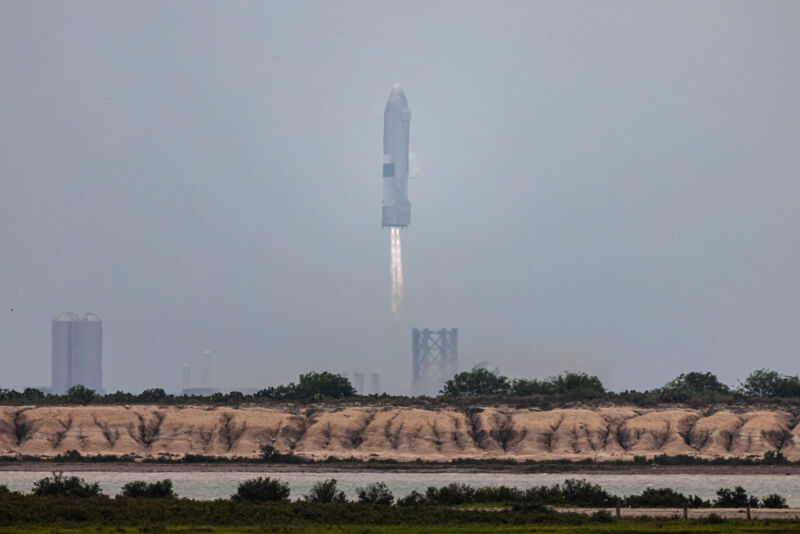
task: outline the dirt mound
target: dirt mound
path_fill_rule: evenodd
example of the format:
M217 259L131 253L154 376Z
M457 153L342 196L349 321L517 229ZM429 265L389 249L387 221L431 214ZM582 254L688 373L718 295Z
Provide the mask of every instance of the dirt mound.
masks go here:
M665 454L669 455L688 454L697 453L694 449L688 445L688 438L694 425L699 418L699 414L692 410L662 410L646 412L635 416L625 421L619 432L619 443L626 452L642 455Z
M330 409L323 407L295 408L167 406L114 406L0 407L0 454L52 456L74 449L84 455L105 454L148 456L192 454L257 457L264 446L310 458L345 457L409 460L447 460L455 458L562 459L616 459L643 456L688 454L706 458L760 456L769 451L780 452L792 459L800 459L800 434L795 417L784 411L754 411L738 414L724 409L707 415L688 409L638 410L632 407L539 410L502 407L479 407L462 411L454 409L433 410L371 406Z
M778 411L774 412L756 411L743 415L744 423L733 436L730 452L735 456L741 457L748 456L760 456L769 451L780 451L791 436L790 427L793 419L789 413Z
M729 411L720 411L708 416L699 418L689 433L689 445L701 455L719 457L736 456L731 452L732 440L744 423L744 419L740 416Z

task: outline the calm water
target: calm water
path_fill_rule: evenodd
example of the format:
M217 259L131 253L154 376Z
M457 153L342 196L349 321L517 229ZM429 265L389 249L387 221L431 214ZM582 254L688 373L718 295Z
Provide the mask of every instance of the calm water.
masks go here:
M292 499L297 499L309 490L314 482L328 478L336 478L349 498L354 498L358 487L375 482L385 482L398 498L414 490L422 491L430 485L440 486L455 482L476 486L505 485L524 489L536 485L561 483L567 478L584 478L601 486L611 493L622 496L639 493L647 487L669 487L686 494L695 494L707 499L714 497L718 488L742 485L749 494L761 497L771 493L778 493L784 496L791 507L800 507L800 475L774 475L640 474L586 474L576 475L552 474L466 473L398 472L235 472L65 472L65 476L73 474L92 482L99 482L105 494L116 495L125 483L135 480L155 481L170 478L179 496L206 500L230 497L242 481L260 476L271 476L290 483ZM0 483L15 491L29 492L35 480L51 475L49 471L2 471L0 475Z

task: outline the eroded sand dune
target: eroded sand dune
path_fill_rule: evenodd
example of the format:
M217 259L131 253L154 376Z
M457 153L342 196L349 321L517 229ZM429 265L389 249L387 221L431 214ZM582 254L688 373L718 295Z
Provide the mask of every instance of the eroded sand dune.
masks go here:
M781 452L791 460L800 459L800 430L797 417L783 411L755 411L736 413L724 409L707 415L696 410L675 408L646 410L626 407L542 410L489 407L461 411L454 409L432 410L375 406L338 408L188 407L132 406L32 407L0 407L0 454L55 455L73 449L85 454L134 454L140 456L199 454L225 456L258 456L262 445L270 445L280 452L315 458L338 457L446 460L455 458L536 460L549 459L628 459L639 456L688 454L706 458L760 456L769 451Z

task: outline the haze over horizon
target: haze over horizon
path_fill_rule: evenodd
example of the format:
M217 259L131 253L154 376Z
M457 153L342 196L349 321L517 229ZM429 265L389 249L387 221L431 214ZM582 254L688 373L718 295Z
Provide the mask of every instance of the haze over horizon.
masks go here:
M800 4L796 2L413 2L8 2L0 9L0 387L46 386L50 379L50 321L62 311L95 312L104 322L104 389L180 388L181 364L191 363L198 382L202 350L214 351L220 386L263 387L292 381L308 370L379 372L389 392L410 391L411 327L458 327L461 369L488 359L507 376L546 376L568 369L596 373L611 389L656 388L683 371L712 371L730 385L762 366L791 374L800 373L800 106ZM389 90L402 82L411 110L411 147L419 163L419 178L408 183L413 223L402 233L405 290L401 321L390 314L389 229L381 230L382 114Z

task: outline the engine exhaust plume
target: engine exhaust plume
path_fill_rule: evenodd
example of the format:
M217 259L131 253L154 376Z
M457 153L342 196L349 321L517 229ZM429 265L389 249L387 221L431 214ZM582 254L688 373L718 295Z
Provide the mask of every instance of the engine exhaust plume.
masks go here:
M391 279L392 283L391 298L391 312L397 319L399 316L403 298L403 279L402 256L402 249L400 233L400 228L396 227L390 228L391 242Z

